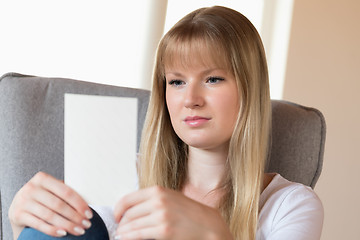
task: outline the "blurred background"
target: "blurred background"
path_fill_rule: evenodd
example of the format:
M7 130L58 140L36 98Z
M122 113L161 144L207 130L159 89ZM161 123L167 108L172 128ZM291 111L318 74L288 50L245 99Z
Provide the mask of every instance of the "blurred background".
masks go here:
M208 0L134 0L128 1L106 0L60 0L0 0L0 75L10 72L51 77L62 77L113 85L149 89L155 51L158 41L165 32L182 17L191 11L204 6L222 5L235 9L248 17L258 30L264 42L269 66L271 93L272 99L282 99L317 108L324 114L327 124L327 135L323 171L315 190L323 201L325 212L325 220L322 239L326 240L345 239L359 239L360 193L358 185L360 181L360 158L357 150L360 146L360 78L358 72L360 68L360 1L356 0Z

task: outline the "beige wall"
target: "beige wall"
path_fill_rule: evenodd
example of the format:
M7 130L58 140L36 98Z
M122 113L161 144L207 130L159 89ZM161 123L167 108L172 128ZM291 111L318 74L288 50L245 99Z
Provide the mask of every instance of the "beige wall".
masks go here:
M323 202L325 210L325 221L322 239L326 240L351 239L360 239L360 120L360 0L295 0L293 20L290 41L287 70L284 89L284 99L293 101L320 109L325 116L327 124L327 135L324 160L323 172L315 189Z

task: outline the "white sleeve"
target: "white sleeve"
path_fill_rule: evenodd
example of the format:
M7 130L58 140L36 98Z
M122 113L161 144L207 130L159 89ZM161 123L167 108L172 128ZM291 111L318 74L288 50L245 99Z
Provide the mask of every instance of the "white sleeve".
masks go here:
M264 238L267 240L319 240L320 238L323 224L324 212L322 203L314 191L308 187L302 186L297 186L297 187L288 192L281 200L280 204L277 206L276 213L274 216L270 233Z

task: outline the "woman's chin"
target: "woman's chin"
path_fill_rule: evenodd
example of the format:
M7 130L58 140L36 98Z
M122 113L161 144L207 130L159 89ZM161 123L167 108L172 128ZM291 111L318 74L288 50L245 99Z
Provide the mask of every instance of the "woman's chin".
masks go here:
M228 143L222 143L222 144L211 142L198 141L194 141L192 142L188 142L189 147L203 150L212 151L217 151L221 150L222 151L227 151L228 149Z

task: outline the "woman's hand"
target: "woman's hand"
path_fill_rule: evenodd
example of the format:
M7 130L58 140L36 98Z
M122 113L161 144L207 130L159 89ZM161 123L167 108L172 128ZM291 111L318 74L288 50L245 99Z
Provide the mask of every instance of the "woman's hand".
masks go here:
M119 239L213 239L233 239L227 225L218 211L215 209L204 205L184 196L182 193L157 186L137 191L122 198L117 204L115 208L115 218L119 225L117 232Z
M61 181L43 172L39 172L17 192L9 209L9 217L12 227L14 235L14 239L17 239L22 230L26 226L31 227L40 231L48 235L59 237L70 233L74 235L82 235L91 224L89 220L92 218L92 212L85 201L81 196Z

